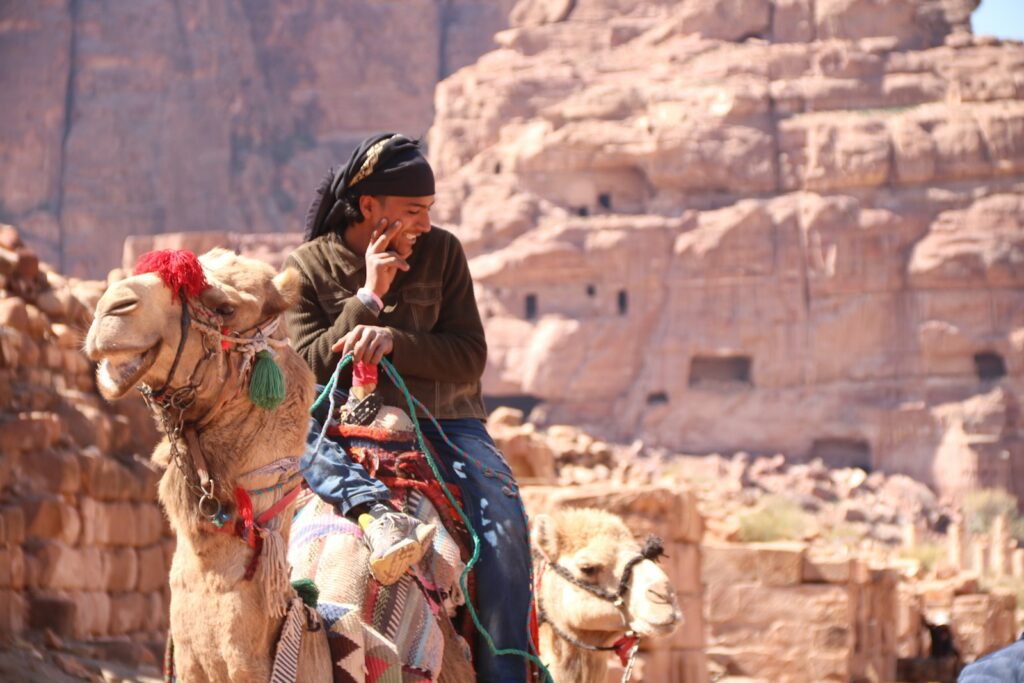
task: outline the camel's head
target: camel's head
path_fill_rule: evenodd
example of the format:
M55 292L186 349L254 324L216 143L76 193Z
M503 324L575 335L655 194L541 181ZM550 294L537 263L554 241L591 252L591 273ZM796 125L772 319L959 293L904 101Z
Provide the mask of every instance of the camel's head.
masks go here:
M549 565L541 577L540 597L547 615L558 627L578 634L606 634L611 639L629 629L644 637L664 636L675 630L682 618L675 592L666 574L654 560L642 559L642 548L620 517L604 511L593 509L568 509L549 515L539 515L534 518L532 532L534 547ZM616 595L628 566L633 565L620 609L614 601L602 598L572 583L550 568L555 562L580 582L597 589L598 593Z
M97 377L101 393L110 400L117 399L140 383L156 389L166 383L178 352L182 333L182 296L188 301L191 317L210 329L242 334L277 317L298 299L298 275L290 270L279 273L265 263L217 247L196 260L189 252L166 252L160 269L128 277L111 285L98 302L85 347L90 360L99 362ZM185 385L202 357L220 344L193 328L188 334L174 373L173 385ZM220 368L206 367L208 384L212 384Z

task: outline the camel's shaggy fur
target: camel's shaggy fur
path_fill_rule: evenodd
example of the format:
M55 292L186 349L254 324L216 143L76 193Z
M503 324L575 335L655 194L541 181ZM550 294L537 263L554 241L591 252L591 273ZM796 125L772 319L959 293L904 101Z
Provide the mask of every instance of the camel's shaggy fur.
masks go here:
M539 598L548 616L564 631L585 644L607 646L622 637L628 628L643 637L663 636L673 632L681 620L675 592L666 575L654 561L644 560L635 565L629 590L624 597L623 614L615 606L571 584L544 567L546 563L557 562L576 578L615 593L627 562L640 553L641 548L621 518L605 511L594 509L567 509L548 515L536 515L532 527L533 544L540 557L535 562L535 574L540 580ZM593 683L606 681L609 653L588 651L575 647L556 635L550 625L542 624L540 632L539 652L556 682Z

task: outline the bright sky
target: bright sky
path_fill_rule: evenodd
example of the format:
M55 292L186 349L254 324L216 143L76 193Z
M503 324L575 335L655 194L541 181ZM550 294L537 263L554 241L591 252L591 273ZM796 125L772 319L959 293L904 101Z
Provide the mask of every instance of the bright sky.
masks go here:
M977 35L987 35L1024 41L1024 0L982 0L980 7L972 15L972 30Z

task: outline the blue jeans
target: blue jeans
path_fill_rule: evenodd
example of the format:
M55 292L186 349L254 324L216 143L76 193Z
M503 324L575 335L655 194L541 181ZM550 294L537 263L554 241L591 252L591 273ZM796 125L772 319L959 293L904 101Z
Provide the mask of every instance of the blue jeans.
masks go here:
M529 539L527 525L517 487L510 468L487 432L481 419L463 418L438 421L449 441L467 455L461 455L447 444L430 420L420 420L420 429L439 459L438 466L447 482L456 484L462 492L465 512L480 539L480 557L474 568L478 586L476 606L480 622L490 634L497 648L534 652L529 640L529 615L531 595ZM326 438L314 449L326 411L326 400L311 421L307 450L302 459L306 481L314 492L345 514L353 507L370 503L389 501L391 492L350 457L341 446ZM492 655L484 637L478 636L474 656L474 666L480 683L524 683L527 679L527 662L519 655ZM345 401L343 392L337 392L339 404Z

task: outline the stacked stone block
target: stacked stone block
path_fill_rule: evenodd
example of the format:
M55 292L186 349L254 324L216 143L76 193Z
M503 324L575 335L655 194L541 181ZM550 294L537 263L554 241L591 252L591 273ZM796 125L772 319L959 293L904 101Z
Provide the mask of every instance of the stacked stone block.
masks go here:
M920 582L912 586L912 591L901 597L902 602L930 620L948 621L952 631L957 649L965 662L969 662L1014 642L1019 634L1017 627L1017 600L1014 594L1003 591L985 591L980 587L977 575L970 572L962 572L946 579L936 579ZM926 642L912 656L927 656Z
M164 516L155 501L159 473L146 462L156 434L138 399L118 408L107 405L96 392L92 365L81 350L82 337L103 284L70 282L40 263L11 227L0 226L0 635L47 629L59 636L76 639L123 638L141 641L158 640L165 629L168 599L167 574L172 542Z
M856 680L873 670L881 681L894 679L896 659L896 606L897 574L890 569L871 569L858 559L821 559L809 556L803 543L774 543L770 544L706 544L702 549L708 660L729 675L752 676L780 683L800 683L824 680Z

